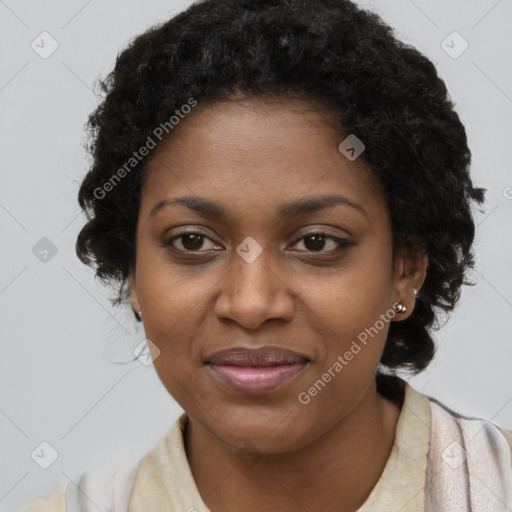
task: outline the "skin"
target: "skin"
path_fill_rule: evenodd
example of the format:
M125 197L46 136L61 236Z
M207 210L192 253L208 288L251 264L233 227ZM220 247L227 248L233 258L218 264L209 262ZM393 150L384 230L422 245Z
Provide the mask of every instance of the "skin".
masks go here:
M414 310L413 288L420 289L426 275L427 259L424 255L399 250L392 262L391 222L384 192L362 158L350 162L337 148L346 135L336 126L329 114L313 105L285 99L271 105L255 100L199 104L151 154L142 190L136 238L136 265L131 274L131 300L134 311L142 311L146 335L160 351L153 364L164 386L190 417L185 439L187 455L196 485L210 511L353 511L363 504L380 477L391 452L401 406L377 393L375 376L389 327L389 321L308 404L299 403L298 394L308 390L350 347L353 340L400 301L408 312L394 316L393 321L404 321ZM252 348L271 344L306 354L312 361L293 379L270 393L250 395L234 391L216 378L202 361L216 351L239 346ZM278 207L293 200L338 194L361 205L364 211L342 204L289 219L278 217ZM162 199L188 195L209 199L228 210L225 220L198 213L180 205L168 205L150 217L150 210ZM250 264L235 251L250 236L262 247L262 253ZM335 241L316 242L305 236L318 231L353 242L336 253ZM167 248L161 242L184 231L205 234L204 239L178 238Z

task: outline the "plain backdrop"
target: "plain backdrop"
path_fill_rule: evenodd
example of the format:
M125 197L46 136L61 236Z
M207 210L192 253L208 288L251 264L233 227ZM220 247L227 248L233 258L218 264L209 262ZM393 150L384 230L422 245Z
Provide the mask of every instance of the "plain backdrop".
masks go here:
M144 455L163 437L182 410L164 389L153 369L137 360L123 365L145 334L135 325L131 312L114 311L109 304L110 291L94 280L94 270L83 265L75 255L75 239L84 221L75 197L88 164L82 145L86 117L98 103L92 89L95 79L111 71L117 54L135 36L155 23L165 20L191 3L168 0L46 0L0 0L0 232L2 236L0 276L0 511L13 511L49 494L64 481L75 482L83 470L126 453ZM408 381L417 389L465 415L481 417L512 430L512 345L510 321L512 314L512 179L510 154L512 126L512 0L383 0L358 3L378 13L395 28L397 35L426 54L437 67L466 127L473 156L472 175L475 184L488 189L485 213L475 212L477 266L471 277L478 285L464 288L458 308L444 327L435 334L439 347L437 357L427 370ZM50 457L55 449L56 461L46 470L41 467L34 452ZM59 46L47 59L40 55L54 44Z

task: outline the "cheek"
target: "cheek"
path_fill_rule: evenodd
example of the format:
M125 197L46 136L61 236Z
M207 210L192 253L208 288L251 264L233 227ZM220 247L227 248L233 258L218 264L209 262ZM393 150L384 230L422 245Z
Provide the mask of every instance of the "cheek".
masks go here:
M391 269L391 247L383 247L376 238L374 243L358 249L344 265L321 279L311 275L301 282L302 298L310 311L317 327L321 331L322 349L318 371L320 376L330 369L330 374L336 374L334 381L338 382L346 380L355 383L370 378L379 363L393 314L391 307L392 302L393 284ZM337 361L340 355L342 362ZM336 384L330 387L337 388Z
M140 300L145 307L144 317L146 326L150 326L152 335L162 342L173 339L180 334L187 324L196 322L195 318L202 310L207 292L216 281L215 277L216 273L206 269L199 273L197 267L172 263L164 248L153 247L146 241L137 257L137 289Z
M319 316L327 329L332 331L333 335L347 335L356 336L362 330L374 324L381 314L386 312L390 306L393 293L393 283L391 269L391 259L382 247L368 247L357 250L339 266L323 273L305 273L301 275L299 293L301 302L305 303L315 315Z

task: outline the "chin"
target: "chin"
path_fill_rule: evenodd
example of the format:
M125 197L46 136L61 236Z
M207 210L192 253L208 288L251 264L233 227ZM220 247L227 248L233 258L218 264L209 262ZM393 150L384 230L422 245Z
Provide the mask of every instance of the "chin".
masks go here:
M209 429L221 442L237 450L270 454L277 454L295 450L307 444L307 437L311 436L307 422L288 411L281 409L273 411L266 410L262 412L262 408L253 406L237 411L231 411L225 410L222 415L222 427L215 423L211 425L214 429Z

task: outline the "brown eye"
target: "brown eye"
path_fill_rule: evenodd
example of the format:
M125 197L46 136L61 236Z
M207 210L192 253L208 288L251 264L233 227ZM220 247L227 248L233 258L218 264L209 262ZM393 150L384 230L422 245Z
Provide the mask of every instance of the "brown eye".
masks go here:
M170 247L175 250L179 252L191 252L200 251L204 246L205 240L209 240L211 242L215 244L215 242L204 234L196 232L183 232L185 233L178 234L168 239L164 240L162 245L165 247ZM176 246L175 241L180 240L181 248ZM217 244L213 247L219 247Z
M323 233L311 233L302 237L297 243L304 240L304 245L306 248L306 252L335 252L350 246L354 245L354 243L346 239ZM325 245L331 245L330 249L324 251Z

